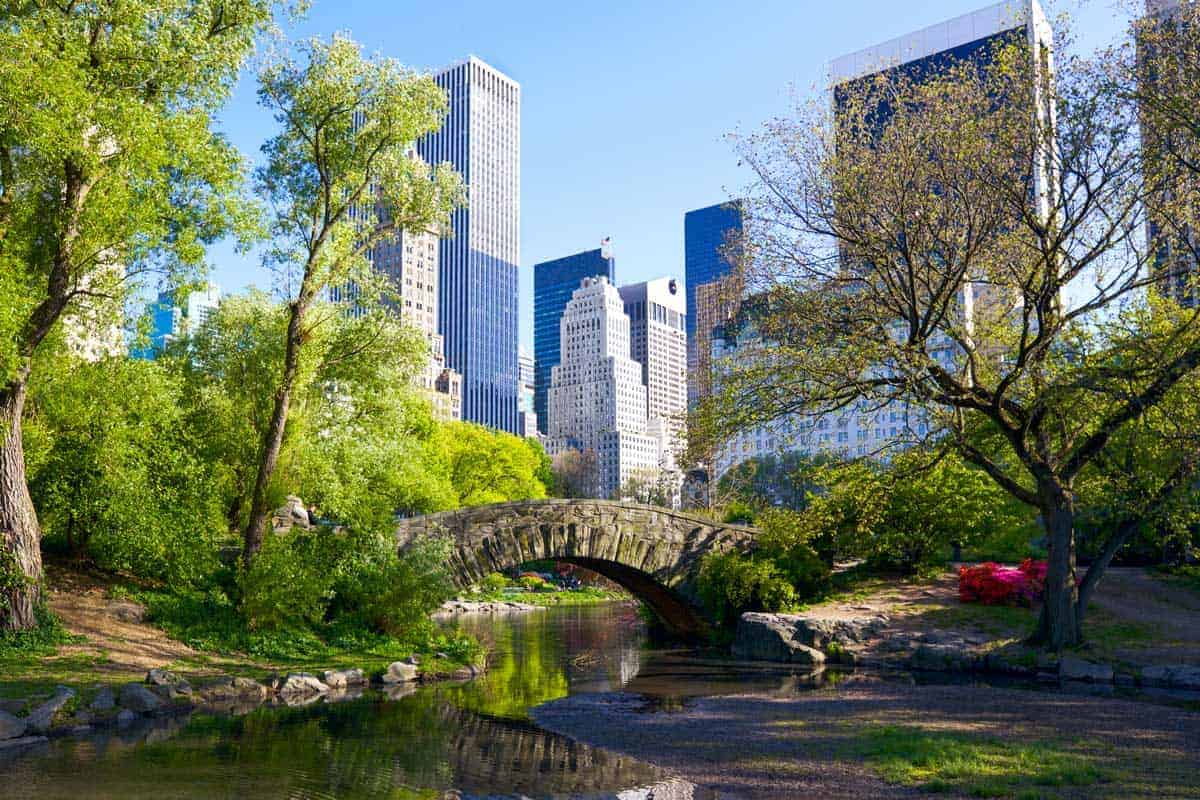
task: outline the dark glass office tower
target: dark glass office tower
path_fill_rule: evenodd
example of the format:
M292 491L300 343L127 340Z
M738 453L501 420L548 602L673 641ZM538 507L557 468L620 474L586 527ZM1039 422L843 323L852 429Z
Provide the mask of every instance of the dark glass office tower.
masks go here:
M434 75L436 81L448 94L449 112L441 130L417 143L420 156L433 165L448 162L461 174L468 188L468 204L453 214L453 237L439 242L439 331L444 338L447 366L462 374L462 419L519 434L518 317L518 283L520 196L520 85L475 56Z
M534 357L535 383L534 408L537 418L539 431L548 432L548 392L550 385L552 368L560 363L560 319L571 296L585 278L601 276L615 284L615 261L606 246L601 248L537 264L534 268Z
M707 368L711 331L696 327L700 318L709 316L697 312L697 290L700 286L713 283L729 273L733 267L724 255L723 249L729 239L741 232L743 224L743 208L741 200L736 200L687 212L684 219L685 257L686 326L688 349L688 404L694 404L707 384L707 380L699 380L701 371Z

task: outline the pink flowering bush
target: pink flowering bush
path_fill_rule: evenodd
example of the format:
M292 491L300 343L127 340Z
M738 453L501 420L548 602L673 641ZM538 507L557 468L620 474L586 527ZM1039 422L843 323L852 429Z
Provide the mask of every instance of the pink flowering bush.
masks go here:
M1017 567L1003 565L993 562L961 567L959 574L959 594L961 602L975 602L987 605L1012 604L1030 605L1041 599L1044 590L1047 562L1027 559Z

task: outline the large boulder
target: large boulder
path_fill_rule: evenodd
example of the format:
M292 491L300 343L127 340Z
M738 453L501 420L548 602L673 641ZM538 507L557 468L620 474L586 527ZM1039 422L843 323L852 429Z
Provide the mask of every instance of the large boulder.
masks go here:
M418 676L418 669L415 665L397 661L391 664L383 674L381 680L386 684L397 684L411 682L417 680Z
M93 712L104 713L112 711L116 706L116 699L113 692L109 687L106 686L99 689L90 704L90 708Z
M323 682L331 688L340 689L349 686L356 686L361 685L367 682L365 674L361 669L353 668L354 669L334 670L327 670L322 673Z
M13 739L23 736L27 727L27 721L17 717L4 711L0 711L0 740Z
M1114 671L1111 665L1092 662L1068 655L1061 658L1059 665L1059 677L1065 680L1085 681L1095 683L1114 683Z
M28 730L35 733L43 734L49 731L55 722L55 717L74 701L76 694L71 688L59 686L51 698L37 707L24 719Z
M277 693L282 696L314 695L323 694L329 692L329 687L314 675L307 673L290 673L279 682L277 688Z
M748 612L743 614L739 620L732 649L735 656L744 659L798 664L815 668L823 666L826 658L822 652L806 644L798 635L796 615L775 614Z
M121 687L119 698L119 704L122 708L138 714L151 714L161 709L164 705L163 699L145 685L138 683L129 683Z
M975 658L969 647L964 643L949 643L939 644L921 643L913 652L908 665L914 670L948 672L969 672L975 667Z

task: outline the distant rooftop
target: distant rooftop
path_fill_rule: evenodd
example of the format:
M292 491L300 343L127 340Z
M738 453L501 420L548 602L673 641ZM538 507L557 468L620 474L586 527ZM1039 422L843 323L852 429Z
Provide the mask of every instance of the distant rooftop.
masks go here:
M463 66L470 64L474 64L482 67L507 81L515 85L519 88L520 84L513 78L494 66L474 55L469 55L467 58L456 61L434 72L435 75L441 75Z
M1005 0L988 7L954 18L835 59L830 63L829 76L832 84L841 83L899 65L937 54L993 35L1025 26L1032 17L1039 30L1039 37L1049 37L1049 25L1038 0Z

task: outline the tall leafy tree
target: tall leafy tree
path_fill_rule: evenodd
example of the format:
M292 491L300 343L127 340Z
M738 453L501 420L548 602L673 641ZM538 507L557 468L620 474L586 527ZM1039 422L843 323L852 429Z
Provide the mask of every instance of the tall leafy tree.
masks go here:
M768 309L760 328L774 346L766 357L732 365L706 415L718 429L730 430L792 413L915 409L912 439L942 437L1014 497L1037 510L1047 530L1049 561L1046 598L1033 640L1058 650L1081 642L1087 593L1080 594L1076 560L1076 483L1126 429L1200 368L1200 318L1185 313L1158 330L1139 329L1131 317L1116 328L1102 325L1156 285L1151 267L1155 251L1142 237L1148 207L1169 220L1187 212L1183 196L1163 190L1164 171L1147 170L1138 130L1138 107L1106 77L1105 64L1066 58L1051 81L1044 60L1023 42L997 48L989 66L963 61L931 76L896 70L837 87L837 114L829 115L822 102L743 141L743 155L759 181L751 208L745 278L751 290L764 292ZM1091 565L1082 583L1094 586L1108 563L1102 558ZM1172 479L1156 489L1167 494L1185 484Z
M281 131L264 145L266 164L256 173L259 190L270 202L272 245L265 257L266 265L280 271L289 299L283 365L274 383L274 406L262 443L243 544L244 562L249 565L262 544L269 508L268 492L276 468L305 344L328 315L310 313L328 287L356 288L357 302L369 303L374 285L368 257L375 246L403 230L446 229L451 211L463 201L462 181L447 164L431 168L410 154L414 141L440 127L446 111L446 96L430 77L407 71L394 60L364 57L357 43L337 35L329 41L310 40L298 47L303 64L287 56L260 73L259 101L273 112Z
M0 629L33 627L41 582L40 527L26 484L21 421L35 354L66 318L94 316L101 327L117 325L116 312L128 285L151 270L164 270L180 281L203 262L204 244L248 220L238 197L243 162L229 144L212 130L212 113L226 97L257 36L271 21L272 3L267 0L128 0L100 3L60 3L12 0L0 6L0 236Z

